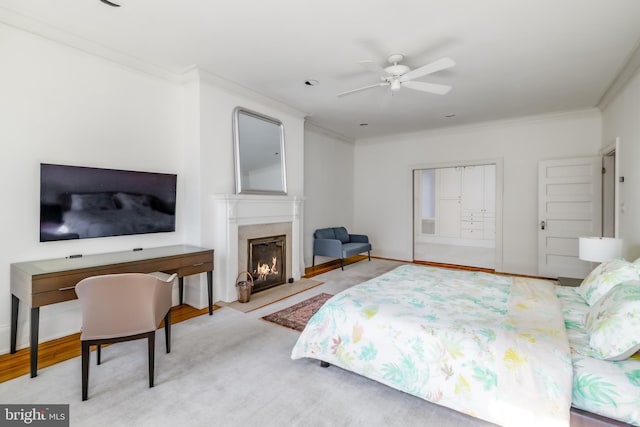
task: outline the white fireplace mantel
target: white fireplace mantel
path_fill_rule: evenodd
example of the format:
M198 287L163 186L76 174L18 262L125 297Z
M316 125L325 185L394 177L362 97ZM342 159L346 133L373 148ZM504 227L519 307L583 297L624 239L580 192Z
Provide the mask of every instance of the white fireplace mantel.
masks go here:
M238 227L246 225L285 223L291 223L291 276L297 281L304 270L303 259L303 246L302 219L303 199L295 196L221 194L211 196L205 210L203 220L206 235L203 240L208 241L215 250L214 281L214 301L231 302L237 300L237 293L235 285L239 271L238 266Z

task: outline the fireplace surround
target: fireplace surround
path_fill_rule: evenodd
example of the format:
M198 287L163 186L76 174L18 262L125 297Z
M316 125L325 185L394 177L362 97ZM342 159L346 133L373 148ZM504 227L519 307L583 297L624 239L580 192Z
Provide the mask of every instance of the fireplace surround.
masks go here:
M248 240L280 235L285 235L286 254L284 264L286 271L285 280L299 280L304 269L302 230L302 217L303 199L296 196L250 195L230 194L232 195L213 195L205 209L207 229L203 235L207 236L205 243L216 249L216 263L214 271L214 301L231 302L237 300L237 292L235 284L239 272L248 270Z

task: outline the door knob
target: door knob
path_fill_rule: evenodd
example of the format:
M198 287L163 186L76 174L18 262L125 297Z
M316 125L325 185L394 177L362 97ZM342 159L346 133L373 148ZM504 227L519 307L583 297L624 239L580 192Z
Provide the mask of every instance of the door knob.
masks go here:
M541 230L545 230L546 224L546 223L544 220L540 222L540 226Z

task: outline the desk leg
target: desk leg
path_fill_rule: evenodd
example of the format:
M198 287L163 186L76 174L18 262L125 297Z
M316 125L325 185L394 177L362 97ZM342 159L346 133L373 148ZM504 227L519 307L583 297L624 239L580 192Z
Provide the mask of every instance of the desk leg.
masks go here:
M12 354L16 353L17 335L17 327L19 307L19 300L16 296L12 294L11 319L11 332L10 353Z
M182 305L183 303L184 282L184 278L183 277L179 277L178 279L179 289L179 304Z
M208 295L209 311L209 315L213 315L213 300L212 279L212 271L208 271L207 274L207 279Z
M30 343L30 358L31 378L35 377L37 376L38 354L38 344L39 322L39 307L31 308L31 320Z

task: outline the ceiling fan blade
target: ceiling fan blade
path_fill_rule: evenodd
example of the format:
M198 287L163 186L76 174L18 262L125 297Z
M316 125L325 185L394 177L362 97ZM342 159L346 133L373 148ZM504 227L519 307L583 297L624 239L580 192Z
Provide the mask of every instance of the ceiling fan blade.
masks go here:
M387 82L383 82L363 87L343 92L336 96L341 97L355 93L372 88L382 86L387 86L391 83Z
M440 59L418 68L410 71L404 74L400 78L400 82L405 82L430 74L452 67L456 64L450 57L445 57Z
M389 75L385 70L385 69L375 62L370 60L362 60L364 61L360 61L360 64L368 70L373 73L379 76L385 76Z
M449 92L452 88L451 86L424 82L411 81L407 81L403 83L402 82L402 86L412 89L436 94L443 95Z

